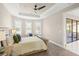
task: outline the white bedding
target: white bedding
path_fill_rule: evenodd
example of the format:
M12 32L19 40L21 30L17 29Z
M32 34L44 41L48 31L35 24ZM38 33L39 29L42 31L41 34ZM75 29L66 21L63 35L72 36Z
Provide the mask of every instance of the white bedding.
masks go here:
M12 54L15 55L20 55L26 53L33 52L31 51L39 50L44 49L42 50L47 50L47 47L43 40L42 40L39 38L35 36L33 37L23 38L21 42L17 44L14 44L13 46L13 50Z

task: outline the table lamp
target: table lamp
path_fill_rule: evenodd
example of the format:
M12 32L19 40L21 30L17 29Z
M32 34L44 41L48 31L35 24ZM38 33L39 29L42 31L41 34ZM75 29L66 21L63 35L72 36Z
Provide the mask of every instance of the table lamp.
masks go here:
M14 35L16 32L15 28L12 29L12 34Z

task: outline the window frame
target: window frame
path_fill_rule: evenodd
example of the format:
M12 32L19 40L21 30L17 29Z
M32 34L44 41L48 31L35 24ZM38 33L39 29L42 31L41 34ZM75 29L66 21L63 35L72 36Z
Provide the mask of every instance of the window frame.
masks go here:
M69 18L66 18L66 37L67 37L66 41L68 39L67 35L68 37L67 32L67 20L71 20L71 29L70 34L71 32L71 36L70 39L71 37L71 42L69 42L65 41L68 43L71 43L75 41L79 40L78 37L78 31L77 33L78 29L78 25L79 27L78 23L79 21L78 20L74 20ZM73 31L74 29L73 25L74 27L74 25L74 21L76 24L75 25L76 29L75 30L76 32ZM74 38L74 34L75 32L75 36ZM70 30L70 29L69 28L69 30ZM77 40L74 40L75 39Z

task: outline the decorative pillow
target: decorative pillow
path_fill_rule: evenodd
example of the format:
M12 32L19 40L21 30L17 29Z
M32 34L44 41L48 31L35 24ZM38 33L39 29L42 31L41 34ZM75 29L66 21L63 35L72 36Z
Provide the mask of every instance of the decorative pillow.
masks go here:
M32 33L29 33L29 36L33 36Z
M21 36L18 34L15 35L17 36L19 41L21 41Z
M14 35L13 34L14 43L19 43L21 39L21 36L18 34Z
M8 45L13 45L14 43L14 39L13 41L12 36L8 39L7 40Z
M14 44L14 40L12 38L14 37L10 36L7 38L5 39L7 40L2 41L3 45L3 47L9 46Z

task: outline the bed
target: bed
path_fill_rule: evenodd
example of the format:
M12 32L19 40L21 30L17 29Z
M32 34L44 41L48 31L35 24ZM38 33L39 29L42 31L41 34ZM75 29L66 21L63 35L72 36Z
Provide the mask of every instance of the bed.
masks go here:
M43 51L47 50L47 46L43 40L35 36L32 37L22 38L21 42L20 42L17 44L13 44L12 47L12 55L25 55L23 54L27 55L35 53L42 51Z

